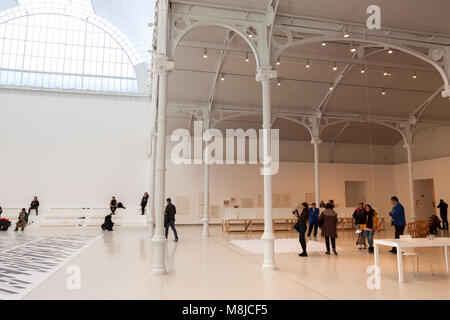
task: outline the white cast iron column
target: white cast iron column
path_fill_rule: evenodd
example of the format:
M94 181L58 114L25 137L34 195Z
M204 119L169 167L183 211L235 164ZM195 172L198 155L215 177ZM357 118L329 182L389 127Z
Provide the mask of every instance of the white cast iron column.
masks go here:
M152 100L151 104L150 129L151 148L150 169L149 197L149 202L147 222L148 231L148 235L151 239L154 234L154 208L155 184L156 152L156 126L158 91L158 77L155 66L153 69L152 84Z
M156 148L156 163L155 186L155 233L153 237L153 261L152 272L156 275L164 274L166 272L165 261L165 253L166 241L164 233L164 220L165 198L165 182L166 142L166 132L167 110L167 96L168 74L173 68L173 62L163 55L158 54L156 60L157 65L156 68L158 73L159 79L158 110L158 128Z
M270 270L275 270L274 251L274 240L272 206L272 177L270 173L271 161L270 162L271 150L271 131L272 119L270 93L270 80L277 77L276 71L269 66L258 67L256 80L262 83L263 103L263 142L264 166L263 170L264 176L264 232L262 238L264 242L264 256L263 269Z
M322 142L319 136L320 114L318 113L317 115L309 119L310 121L310 126L312 137L311 143L314 147L314 163L315 185L315 200L317 207L319 207L320 201L320 191L319 158L319 143Z
M209 235L209 169L210 165L209 164L208 153L205 153L204 158L204 207L203 228L203 232L202 236L206 239ZM210 117L209 113L205 115L203 124L204 126L204 132L209 129Z
M411 209L411 216L410 214L411 220L412 222L416 221L416 214L415 193L414 182L413 173L412 152L411 147L412 149L412 145L411 141L409 141L405 143L404 147L406 148L408 160L408 171L410 199L411 206L410 211Z

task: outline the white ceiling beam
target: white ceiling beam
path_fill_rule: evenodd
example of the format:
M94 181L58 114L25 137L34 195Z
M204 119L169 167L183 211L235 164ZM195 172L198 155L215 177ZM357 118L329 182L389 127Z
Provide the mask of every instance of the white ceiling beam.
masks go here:
M437 73L436 68L421 65L405 64L369 60L371 61L362 61L361 59L347 58L340 56L334 56L315 54L298 53L290 51L284 51L282 56L284 60L292 62L299 62L303 63L306 59L313 61L333 62L351 64L371 66L382 68L387 67L395 69L402 69L410 71L412 70L424 72L430 72ZM235 46L224 45L207 42L188 41L182 40L179 45L179 47L199 48L200 49L224 50L231 51L227 54L233 57L233 52L244 53L248 53L253 54L249 47ZM291 58L293 59L286 59Z
M411 118L388 116L390 115L384 115L374 114L370 115L354 113L333 112L329 112L322 115L322 118L350 121L366 122L375 121L385 121L401 123L408 122ZM214 104L214 111L224 112L241 113L244 115L262 115L262 111L261 107L243 106L232 105ZM290 117L310 117L315 115L314 111L309 112L307 111L297 110L291 107L277 107L273 109L273 117L277 118ZM193 104L173 103L169 103L169 108L181 111L185 110L188 111L194 111L192 110L200 111L204 110L205 105ZM450 121L431 119L421 119L419 123L435 124L445 126L450 126Z
M425 47L431 45L450 45L450 34L442 34L413 30L409 30L384 26L381 30L368 30L366 24L360 24L344 21L339 21L328 19L321 19L301 16L288 13L283 13L279 12L275 24L289 28L289 30L301 33L318 34L323 34L329 32L342 32L342 27L346 26L347 30L350 34L363 36L365 38L381 39L395 41L399 44L400 42L405 45L416 45Z

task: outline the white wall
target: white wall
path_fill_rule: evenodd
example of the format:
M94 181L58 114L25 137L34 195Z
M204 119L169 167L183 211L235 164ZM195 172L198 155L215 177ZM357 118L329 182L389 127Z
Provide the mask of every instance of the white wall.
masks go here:
M321 199L327 201L333 198L338 206L345 207L345 180L368 181L368 202L379 210L380 215L387 216L391 206L388 198L396 193L394 180L393 165L336 164L320 163ZM242 198L252 198L256 205L258 196L263 196L263 178L260 174L260 165L212 165L210 169L210 204L221 205L221 213L223 213L223 201L235 197L239 205ZM201 223L199 216L199 193L203 191L203 165L175 165L169 160L167 164L167 176L166 193L168 197L184 196L190 198L190 215L177 215L178 223ZM296 201L304 201L307 193L314 193L314 172L312 163L297 163L281 162L278 174L273 177L273 193L291 193L292 207L296 206ZM212 222L219 222L213 218Z
M434 127L416 132L414 136L414 145L412 149L412 156L414 161L426 160L431 159L446 157L450 156L450 127ZM407 163L407 154L405 148L403 148L404 143L403 139L394 147L395 157L395 163Z
M435 195L436 202L440 199L450 200L450 157L442 158L413 162L413 176L415 180L424 179L433 179L434 183ZM408 171L407 164L399 164L394 166L394 172L396 192L400 200L405 207L407 218L408 221L410 218L410 209L408 177Z
M113 194L127 206L137 208L143 193L148 189L148 164L146 152L147 148L148 102L115 98L84 96L29 94L11 91L0 91L0 204L4 207L27 207L35 194L39 196L42 210L54 207L107 206Z
M0 90L0 204L4 207L27 207L33 196L38 194L43 209L54 207L106 206L114 194L130 208L137 210L143 192L148 190L148 164L147 151L149 102L137 98L74 94L35 93L19 90ZM336 161L349 163L326 164L328 148L324 143L321 148L320 178L321 182L321 200L334 199L338 205L345 206L345 180L368 181L368 201L379 209L379 213L385 216L390 210L389 198L394 194L398 195L409 215L408 178L406 164L391 165L389 158L386 164L366 164L381 162L395 147L387 146L341 145L337 150ZM293 207L296 200L304 200L306 192L314 192L314 178L312 161L312 145L308 142L282 141L280 149L282 161L279 172L273 179L273 193L290 193ZM259 194L263 195L263 179L259 173L260 165L216 165L211 167L211 204L222 204L225 199L236 197L239 203L241 198L253 198L256 205ZM175 166L168 160L166 194L171 197L186 196L190 198L190 215L178 216L179 223L201 223L199 216L199 193L203 191L203 165ZM450 157L414 162L414 179L434 179L436 199L450 199ZM428 155L439 155L443 147L447 148L441 137L435 137L440 143L427 149L420 144L421 135L417 134L416 147ZM375 157L366 159L371 148ZM361 165L349 162L367 162ZM445 134L445 129L436 133ZM290 161L291 156L296 162Z

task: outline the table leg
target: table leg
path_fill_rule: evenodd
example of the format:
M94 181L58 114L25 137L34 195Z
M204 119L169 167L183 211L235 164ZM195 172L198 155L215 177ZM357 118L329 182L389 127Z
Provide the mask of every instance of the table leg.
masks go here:
M402 259L403 255L402 254L401 247L397 245L396 247L397 249L397 255L398 271L399 283L403 283L404 282L403 271L403 263Z
M446 269L447 273L449 272L449 268L448 253L448 248L446 245L444 248L445 257L446 265Z
M374 258L375 272L376 276L380 276L379 271L379 249L378 244L375 243L374 246Z

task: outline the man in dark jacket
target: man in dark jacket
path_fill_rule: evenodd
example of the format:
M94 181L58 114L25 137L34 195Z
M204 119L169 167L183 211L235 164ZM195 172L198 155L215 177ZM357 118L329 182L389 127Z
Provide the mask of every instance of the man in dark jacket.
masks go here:
M165 211L164 221L165 223L165 236L167 240L168 236L169 226L172 228L175 238L174 242L178 241L178 237L177 232L175 226L175 221L176 207L171 203L171 199L167 198L166 200L167 204Z
M406 224L406 222L404 208L399 202L399 199L395 196L394 196L390 198L393 205L393 209L392 210L389 214L392 218L393 224L395 228L395 238L398 239L403 234ZM390 252L395 254L396 253L396 249L394 246Z
M31 210L35 210L36 214L36 216L38 216L38 212L39 202L37 197L36 195L33 199L33 200L30 205L28 212L29 215L31 211Z
M366 223L366 217L364 213L364 206L365 208L364 202L360 202L358 208L356 208L352 216L354 220L356 231L358 233L358 237L356 243L359 249L367 248L363 234L360 226Z
M149 197L148 193L146 192L145 192L143 197L141 201L141 207L142 215L146 214L145 213L145 210Z
M447 217L448 209L448 204L443 201L445 200L441 199L439 205L436 207L440 209L440 214L442 221L442 229L447 230L448 230L448 221Z

